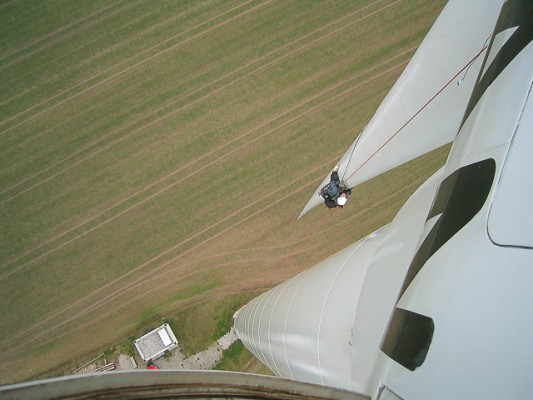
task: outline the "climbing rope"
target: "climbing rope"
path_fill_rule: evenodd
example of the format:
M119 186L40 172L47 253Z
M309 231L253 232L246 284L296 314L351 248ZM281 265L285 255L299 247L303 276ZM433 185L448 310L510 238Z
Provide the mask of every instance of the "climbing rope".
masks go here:
M458 76L466 70L467 73L470 67L485 50L487 49L490 36L488 37L480 51L468 62L442 87L406 122L387 140L354 171L347 179L348 180L353 176L372 158L384 147L409 124L430 104L454 81L456 80ZM347 166L348 166L352 156L356 147L357 142L353 148ZM346 173L347 167L343 175L343 180ZM458 86L462 81L463 77L458 83ZM358 142L361 135L357 139Z
M366 125L364 129L363 127L363 131L359 133L354 142L352 150L350 156L346 165L348 166L350 163L356 147L361 137L362 133L366 127ZM344 182L344 178L347 171L347 168L345 168L343 175L341 179L341 182Z

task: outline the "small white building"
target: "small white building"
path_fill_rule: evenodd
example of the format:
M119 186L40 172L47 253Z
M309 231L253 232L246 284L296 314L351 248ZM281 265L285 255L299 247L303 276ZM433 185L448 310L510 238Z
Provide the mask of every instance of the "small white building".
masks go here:
M134 340L134 344L141 357L144 361L153 360L163 355L164 353L178 347L178 342L172 330L168 324L163 324L163 325L155 329L138 339Z

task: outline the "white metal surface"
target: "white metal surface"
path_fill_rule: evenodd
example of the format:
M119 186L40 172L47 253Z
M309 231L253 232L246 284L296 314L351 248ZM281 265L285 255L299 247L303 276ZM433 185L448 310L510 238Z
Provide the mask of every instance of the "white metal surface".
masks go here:
M501 0L471 0L467 1L449 1L404 71L361 134L352 145L338 163L340 177L346 181L350 188L376 176L453 140L456 134L485 54L482 50L488 43L502 4ZM321 183L300 214L300 218L323 201L316 193L329 181L329 173Z
M163 355L166 351L170 351L177 347L178 347L178 342L171 328L168 324L163 324L163 325L149 332L138 339L134 340L134 344L141 357L144 361L154 360Z
M490 193L479 212L429 259L400 300L397 306L431 317L435 323L435 332L426 361L413 372L406 369L381 354L378 368L373 371L374 387L383 382L403 399L473 398L482 399L531 398L530 378L533 374L533 367L530 360L533 355L533 344L529 337L533 329L533 293L530 286L533 281L533 252L531 248L531 202L533 191L531 183L531 141L533 129L533 106L531 96L533 77L533 46L530 42L509 64L488 88L465 123L454 144L446 167L446 174L451 174L460 168L487 159L495 160L495 174Z
M530 338L533 327L533 290L532 214L530 208L533 198L531 149L533 144L533 43L533 5L525 1L509 0L496 25L496 34L462 121L454 121L460 125L445 167L422 186L408 201L389 225L249 303L236 317L237 332L248 348L281 376L351 389L378 399L481 399L530 398L532 393L529 380L533 373L533 342ZM395 319L407 315L413 319Z
M406 263L414 253L419 235L441 174L438 172L420 188L402 208L393 221L385 227L332 256L321 263L253 300L236 314L235 327L238 336L249 349L278 376L352 390L361 391L366 388L371 364L377 355L379 340L398 292L401 281L407 267ZM398 268L396 263L403 259L405 263Z
M532 155L533 143L533 102L531 98L531 91L532 87L530 84L528 92L523 95L528 99L521 113L517 116L520 121L515 133L510 140L510 148L504 164L500 181L497 186L494 200L489 214L488 227L490 238L497 244L505 246L512 246L533 248L533 159ZM508 73L517 74L516 68ZM531 45L527 50L532 53L533 49ZM530 53L529 60L533 59ZM526 74L529 71L521 71ZM530 65L526 64L530 69Z
M168 334L164 328L163 329L159 329L157 332L164 346L169 346L172 342Z
M256 399L291 400L300 399L323 400L370 400L365 396L335 388L307 384L269 376L220 371L190 370L165 370L151 371L145 370L132 372L111 372L104 374L94 374L78 375L28 382L0 387L0 399L5 400L40 400L93 399L208 399Z

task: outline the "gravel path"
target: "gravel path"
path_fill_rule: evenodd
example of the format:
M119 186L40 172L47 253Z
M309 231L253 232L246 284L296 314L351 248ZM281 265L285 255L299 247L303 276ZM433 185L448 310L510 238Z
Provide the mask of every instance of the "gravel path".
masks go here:
M229 348L238 338L232 328L227 334L222 337L214 344L205 350L186 358L183 354L179 346L171 351L169 355L155 359L154 364L160 369L213 369L223 356L223 352ZM135 369L131 361L131 357L124 355L120 355L117 364L117 370L128 370ZM146 368L145 364L140 364L138 368Z

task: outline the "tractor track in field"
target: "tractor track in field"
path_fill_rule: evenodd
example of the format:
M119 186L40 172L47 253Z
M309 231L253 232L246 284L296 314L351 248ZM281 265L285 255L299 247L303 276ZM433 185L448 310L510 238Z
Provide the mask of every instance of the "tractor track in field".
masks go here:
M166 21L152 33L142 27L142 39L152 39L142 46L121 38L103 51L89 55L93 61L81 65L83 73L71 76L62 85L30 68L23 71L35 81L45 81L44 87L21 97L23 104L9 103L15 113L0 122L0 139L7 144L5 181L12 186L0 190L0 209L10 222L22 224L6 236L13 245L0 267L0 283L5 286L7 311L15 313L19 304L17 286L36 289L28 303L20 304L20 317L6 314L6 329L0 341L7 362L2 370L9 376L7 368L23 368L18 375L55 371L74 354L114 342L120 333L131 332L166 314L183 315L183 310L202 300L210 307L229 293L246 293L248 299L255 290L268 289L324 257L344 243L388 218L413 184L407 180L422 168L399 174L406 180L395 191L373 187L372 193L361 192L361 203L353 209L314 214L303 225L285 224L295 205L291 196L303 196L316 182L317 172L334 161L331 146L311 159L301 154L300 146L306 141L308 124L313 124L312 138L321 133L316 145L323 145L340 130L329 120L357 105L356 116L364 115L385 90L384 85L374 88L378 81L390 82L410 60L414 40L424 27L413 23L381 50L382 40L365 40L373 59L359 60L369 53L358 49L346 62L339 51L356 47L350 38L360 31L366 33L367 24L353 25L387 8L391 9L377 20L398 23L398 14L410 21L427 21L410 16L414 5L390 8L404 0L368 0L370 4L335 8L323 16L306 11L313 24L289 30L285 28L252 53L242 43L233 59L226 56L214 69L211 63L185 65L192 82L171 80L162 95L144 100L136 95L141 84L135 82L171 58L190 52L193 46L231 29L248 29L250 21L272 17L279 8L267 6L258 12L251 11L275 0L260 4L257 0L246 0L230 10L196 8L194 13L181 13L189 19L178 37L171 22L184 19L161 10L149 20ZM163 209L168 216L170 201L184 211L181 183L201 171L200 179L228 170L223 179L251 177L250 195L243 204L228 206L219 196L211 206L202 205L188 218L179 214L163 224L164 231L141 217ZM315 54L326 57L324 67L304 64L313 73L295 84L297 96L288 97L285 90L274 94L271 85L257 105L248 101L242 111L244 121L229 132L205 132L215 122L199 123L197 113L214 104L221 107L205 117L220 116L233 106L237 112L223 121L226 127L242 114L237 108L267 79L287 66L299 65ZM83 30L67 22L40 40L26 41L20 51L8 49L5 63L39 51L56 51L68 44L68 54L82 55L77 44L86 34L69 32ZM70 116L85 121L102 113L106 101L98 107L97 99L127 86L130 103L108 109L109 117L94 120L77 132L73 123L53 135L60 118L75 107L88 105ZM282 162L287 155L292 165L306 161L305 172L295 171L282 180L269 175L263 183L237 163L241 160L254 164ZM182 159L176 160L171 149L182 145L181 120L194 126L186 133L202 135L178 151ZM88 182L96 184L101 201L81 201L86 194L83 179L96 170ZM122 0L112 6L103 4L79 25L125 6ZM121 24L145 9L144 0L135 0L136 7L120 17ZM114 46L129 55L130 66L106 54ZM172 143L155 162L144 157L166 145L164 134ZM221 101L240 92L246 89L246 97L226 105ZM345 132L354 130L349 118L341 118L337 124ZM148 172L123 174L135 161ZM54 200L76 200L61 212ZM361 100L361 108L352 93L366 94L375 92ZM34 196L45 193L53 194L43 204ZM275 154L263 153L265 143L276 148ZM57 293L48 297L47 288L57 284ZM54 41L77 40L52 48ZM75 259L77 250L88 250L81 259ZM109 44L98 40L92 36L90 45ZM97 66L106 70L102 74L94 66L101 60L108 61ZM127 183L127 187L107 187L114 183ZM416 6L417 16L429 15ZM248 12L250 16L230 23ZM322 40L321 46L305 50ZM59 103L67 105L67 109L57 109ZM38 157L30 161L29 150ZM127 251L126 259L116 251ZM39 55L20 63L26 65ZM55 65L48 57L47 68ZM387 177L384 184L396 182ZM94 20L89 25L100 29ZM227 28L212 31L227 23ZM350 235L340 236L339 229Z
M255 130L262 128L276 120L279 119L305 104L322 96L327 92L335 89L343 85L359 76L364 74L410 52L418 46L414 46L388 59L383 62L372 67L332 86L305 100L298 103L289 109L265 122L260 126L253 129L239 136L211 151L189 162L177 170L173 171L166 175L120 202L93 217L88 220L82 222L74 227L42 244L47 244L63 236L67 233L85 224L91 220L100 216L126 201L138 195L157 184L187 167L205 158L227 146L249 135ZM49 180L65 172L66 168L47 178ZM66 167L69 169L88 159L86 158L79 161L77 164ZM32 249L19 257L22 257L37 249ZM167 116L164 116L150 124L154 124ZM12 197L0 203L2 205L14 197ZM146 129L146 125L138 129ZM33 186L25 191L27 191L35 187ZM376 79L373 77L368 80ZM365 81L359 84L367 83ZM112 144L116 144L114 141ZM20 193L14 196L20 195Z
M155 273L159 273L158 279L169 273L176 273L175 269L161 273L162 270L203 246L223 235L238 226L248 221L263 212L285 201L296 193L307 189L312 183L309 183L289 193L250 215L236 222L230 226L181 253L124 287L92 304L88 307L53 326L44 330L40 330L38 335L29 337L29 343L67 324L83 317L106 306L106 305L133 290L138 290L140 285L147 284L152 280ZM136 301L133 295L129 300L120 300L120 306L115 306L110 311L99 313L97 319L88 319L71 330L56 336L50 340L58 340L95 323L120 309ZM316 228L312 235L304 233L303 237L296 241L304 240L307 244L311 236L322 236L326 232L341 229L343 225L349 225L351 220L344 220L320 232ZM313 241L311 245L305 247L300 246L282 258L282 264L299 254L303 253L316 246L317 242ZM174 280L168 279L164 283L153 286L147 290L143 290L143 294L147 295L155 291L159 291L174 284ZM278 190L284 192L289 187L294 186L296 182L300 182L305 175L312 174L316 171L310 171L295 179ZM415 180L401 190L410 192L420 185L423 180ZM395 192L380 199L375 205L385 204L399 193ZM246 208L251 208L274 194L270 193ZM17 351L31 345L21 343L10 350ZM332 163L335 159L331 159L314 169L319 170ZM75 302L80 303L97 294L93 293ZM224 222L231 217L229 216L219 221L215 226ZM198 271L189 272L185 277L196 275ZM363 212L358 210L352 218L360 216ZM116 282L112 282L99 290L100 292ZM32 329L38 328L44 321L35 325ZM246 260L227 262L233 264L239 261L243 262ZM232 214L238 215L242 209ZM260 257L252 259L263 259L266 257ZM317 228L321 221L317 221ZM151 279L146 277L152 275ZM185 275L180 275L181 279ZM154 262L151 260L146 263Z
M53 100L69 92L73 89L81 86L109 72L120 65L126 64L136 58L158 47L160 47L166 43L197 29L201 26L209 23L236 9L245 5L254 0L249 0L229 10L228 10L186 30L132 56L123 61L108 68L76 84L72 87L38 103L0 122L1 126L23 114L25 114L36 108ZM298 41L319 31L326 28L333 24L337 23L341 20L348 18L384 0L378 0L337 19L314 31L294 41ZM167 49L155 54L148 59L135 64L134 67L142 64L164 53L170 49L173 49L209 31L222 25L222 23L195 35L191 38L188 38L183 42L178 43ZM61 104L52 105L49 109L42 110L42 114L77 97L80 94L76 94L66 99ZM109 78L111 80L121 76L125 71L129 73L129 68L117 73ZM81 94L85 93L96 87L100 86L101 82L99 82L85 89ZM0 104L9 104L14 98L4 100ZM397 0L383 8L386 8L402 0ZM46 45L48 47L58 41L60 39ZM8 132L0 132L1 136ZM28 121L21 121L20 124L26 123ZM20 94L17 94L15 98L19 98ZM286 47L294 42L292 42L287 45L281 47ZM375 12L383 11L381 8ZM5 67L0 65L0 70ZM246 12L237 16L246 14ZM35 115L29 118L35 118ZM11 127L10 129L15 129L15 127Z
M31 342L88 313L108 303L118 296L125 293L144 280L148 276L161 270L198 248L215 239L270 208L284 201L295 193L304 190L308 186L302 186L292 192L286 189L293 186L305 176L311 175L333 161L329 160L327 162L297 177L274 192L270 192L266 195L256 199L250 204L227 215L216 222L201 230L147 261L135 267L119 277L72 303L48 317L19 333L25 339L15 346L10 346L10 351L17 351L27 346L26 340ZM109 288L128 277L137 273L142 269L197 238L216 227L239 215L246 210L250 209L272 196L278 192L287 192L285 196L277 198L277 200L232 224L228 227L179 254L170 260L138 277L135 281L100 299L51 327L44 329L39 329L37 333L31 334L30 331L35 331L43 325L51 321L55 318L82 304L87 300L109 290Z
M208 20L196 25L185 31L164 40L134 55L129 57L125 60L119 62L75 84L73 86L35 104L13 115L0 123L1 126L19 116L29 112L36 108L53 100L97 78L109 72L118 66L125 64L129 61L152 50L193 30L220 17L226 13L234 10L235 8L242 7L245 3L243 2L238 6L213 17ZM34 90L34 88L30 88L26 90L0 102L0 105L8 104L19 98L24 96ZM126 42L119 42L109 47L102 54L108 54L114 50L119 49ZM98 53L76 65L82 65L100 57L102 53ZM56 75L49 78L45 81L47 83L58 77ZM159 24L167 24L167 19L165 21ZM146 30L151 30L155 27L152 26ZM248 0L247 3L254 0Z
M355 74L346 79L335 84L306 99L299 102L288 109L264 122L259 126L249 130L199 157L189 161L184 165L158 179L154 182L142 188L124 199L93 216L88 219L81 222L64 232L48 240L37 247L26 252L0 268L2 269L41 247L46 245L64 236L70 232L86 224L150 189L167 179L175 175L184 169L189 167L216 153L242 139L278 120L281 119L297 109L325 95L325 94L345 85L349 82L382 66L414 50L418 46L414 46L397 54L380 63ZM95 152L60 171L48 177L39 183L40 184L52 179L87 160L87 159L117 143L114 141L101 148ZM37 184L28 188L24 191L20 192L1 202L0 206L32 189L37 186ZM362 85L376 78L372 77L367 80L357 84ZM164 116L159 119L150 123L151 126L167 116ZM146 129L146 125L132 132L130 135L142 129ZM116 140L123 140L123 137ZM392 68L398 67L398 64Z
M65 172L113 146L155 125L176 114L184 111L202 101L263 70L319 42L332 36L370 16L382 11L401 0L397 0L396 2L385 6L330 32L283 55L265 64L253 69L247 73L196 99L188 102L176 109L148 123L141 126L109 143L73 164L68 166L40 181L0 202L0 206L20 196ZM275 54L323 30L328 28L342 20L346 19L383 0L378 0L373 3L355 11L309 33L261 56L236 69L232 70L218 78L160 107L154 111L145 114L137 118L125 127L116 128L98 140L92 142L65 158L1 191L0 195L12 190L28 181L37 177L72 159L93 147L99 146L106 140L111 138L118 132L125 131L143 120L154 116L166 109L195 96L218 83Z
M248 9L235 16L229 18L217 24L179 42L151 56L125 68L121 71L109 77L105 78L101 81L65 99L60 101L45 109L37 112L26 119L8 128L2 132L0 132L0 136L7 134L20 126L68 102L108 83L128 73L160 56L218 28L227 24L238 18L251 12L269 3L274 0L266 0L266 1ZM124 61L109 68L97 75L101 75L121 64L131 62L131 58L135 58L144 53L150 51L154 47L162 46L160 45L175 38L171 38L138 54L129 58ZM39 104L28 109L9 118L10 121L22 113L26 113L44 103ZM60 93L45 101L48 102L52 99L56 98L71 90L72 88ZM75 88L81 86L94 78L94 76L72 87ZM193 29L191 29L176 36L176 38ZM4 120L0 125L4 125L9 120ZM222 15L232 11L232 9L221 14ZM211 21L210 20L198 25L199 26Z
M300 237L282 246L276 246L276 248L283 248L287 249L293 247L294 249L282 258L279 263L283 265L296 256L311 251L319 245L323 237L328 237L336 232L341 232L348 228L353 223L351 219L358 220L367 211L357 210L351 212L350 219L344 219L336 221L334 225L323 226L334 214L332 213L345 212L345 210L329 210L325 210L324 216L312 226L312 230L307 230L302 233ZM403 193L395 192L381 198L372 205L377 209L382 205L388 204L390 200ZM412 192L423 183L424 179L418 179L402 187L400 192ZM167 271L159 274L158 278L163 277L171 271ZM228 264L244 261L247 259L239 259L238 261L232 260ZM258 260L267 258L269 256L257 257ZM146 281L149 282L155 279L153 276ZM404 171L399 177L407 173ZM224 264L217 263L217 267ZM205 257L201 259L205 262ZM256 250L265 250L259 248Z
M184 31L172 36L117 63L77 83L73 86L54 95L32 106L13 115L7 119L0 122L0 126L16 118L22 114L26 114L34 109L55 99L100 77L110 72L114 69L132 62L136 59L160 47L169 42L187 34L213 21L222 17L227 14L255 0L248 0L240 4L192 27ZM163 51L153 54L149 59L143 60L134 64L136 66L141 63L151 60L170 49L164 49ZM109 78L120 77L125 71L129 72L130 68L128 67ZM100 81L85 89L83 93L87 92L100 85ZM7 104L19 96L17 95L12 98L4 100L1 104ZM63 104L80 95L76 94L65 100ZM55 108L59 105L52 105L50 109L41 110L46 113L51 109ZM179 42L171 48L179 47L184 42ZM205 32L203 31L194 36L197 37ZM212 29L218 27L216 24ZM190 41L187 37L186 41ZM4 133L0 132L0 136ZM25 121L20 122L25 124Z
M184 165L160 178L97 214L90 217L32 249L19 256L10 262L3 265L0 270L5 269L27 255L65 236L71 232L91 222L136 197L153 188L162 182L191 166L249 136L253 133L286 116L296 110L355 79L400 57L412 51L416 47L412 47L392 57L381 63L354 75L298 103L290 108L266 121L259 126L249 130L218 147L188 162ZM245 147L256 142L313 111L341 96L364 85L405 64L406 60L386 70L363 81L337 94L331 98L308 109L238 147L234 148L224 155L215 159L154 193L114 215L75 237L8 272L0 275L0 281L45 257L114 220L132 210L138 207L182 182L197 173L225 160L233 154Z
M33 40L28 43L11 50L1 55L0 56L0 62L12 56L17 53L21 52L28 48L36 45L70 28L74 26L78 26L83 22L105 11L122 3L127 0L120 0L110 5L108 5L66 25L42 37ZM46 44L30 53L9 62L8 64L0 65L0 71L8 66L18 62L27 57L45 49L63 40L72 34L86 28L87 26L75 30L75 31L54 39ZM100 22L104 18L110 16L125 9L124 7L111 14L109 14L92 22L89 26L94 25L94 23ZM133 3L131 1L127 4Z
M48 329L40 330L38 336L32 335L26 336L30 342L41 337L74 320L79 318L93 310L103 306L108 303L117 296L123 294L132 289L146 278L146 276L154 273L166 267L195 249L216 238L260 213L293 195L295 191L274 202L255 213L237 222L219 233L212 236L175 257L153 270L149 271L132 283L119 289L111 295L92 304L88 307ZM241 209L227 216L209 227L195 233L193 237L188 238L147 261L130 270L125 274L102 287L79 299L65 308L42 320L20 333L20 335L24 335L36 329L78 305L80 305L88 299L95 296L129 276L139 271L182 246L242 212L245 209ZM287 121L272 130L273 131L285 126L348 93L355 89L396 69L406 64L409 61L404 61L384 71L339 93L333 97L309 109ZM252 206L268 198L272 193L269 194L255 201ZM233 153L242 148L238 148L217 160L228 158ZM283 190L297 182L301 181L302 177L298 178L283 188ZM320 169L327 165L331 164L335 160L328 160L328 162L316 168L316 170ZM253 142L258 141L271 132L268 132L253 140ZM17 349L25 347L24 342L20 342L21 344L15 348ZM9 275L20 270L20 266L18 269L10 271ZM316 172L313 170L303 175L308 175ZM241 147L244 147L252 143L250 141ZM308 186L303 186L295 192L297 192ZM143 199L142 204L150 199ZM67 244L65 244L53 250L63 247ZM2 279L6 278L8 275L3 275Z
M134 268L127 273L116 279L110 283L73 303L67 309L58 311L51 316L41 321L38 325L39 326L58 316L63 314L73 307L86 301L86 299L94 296L112 285L114 285L128 276L141 270L165 256L173 252L184 245L207 232L211 229L236 216L243 210L240 210L229 215L225 218L209 227L197 232L191 237L166 250L148 261ZM320 104L289 120L274 129L275 130L286 125L291 123L305 115L319 108L361 86L364 83L359 83L354 86L342 92ZM154 270L147 272L133 284L137 284L143 281L148 274L152 274L164 268L174 261L174 258L171 262L167 262ZM113 294L112 298L130 289L134 285L130 284L118 290ZM380 76L405 64L407 60L371 78L376 79ZM102 299L84 310L81 314L89 312L95 307L101 307ZM33 326L23 332L24 334L37 328ZM229 157L230 154L240 149L236 149L221 158ZM256 141L267 135L266 133L253 140ZM191 250L179 255L178 258L188 254ZM206 240L211 240L220 235L218 234ZM239 224L249 219L251 216L237 223ZM269 195L262 198L257 201L265 200ZM76 313L72 318L80 318ZM70 322L70 318L60 324ZM110 301L107 297L104 305ZM249 145L250 141L241 147ZM233 228L232 226L223 232ZM57 325L50 330L56 329ZM365 83L372 80L368 79ZM144 202L149 200L145 198ZM193 249L197 247L194 245ZM42 332L48 332L47 330Z

